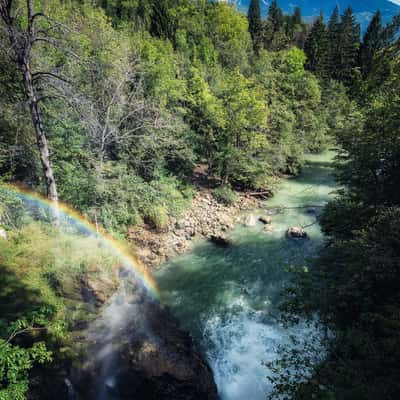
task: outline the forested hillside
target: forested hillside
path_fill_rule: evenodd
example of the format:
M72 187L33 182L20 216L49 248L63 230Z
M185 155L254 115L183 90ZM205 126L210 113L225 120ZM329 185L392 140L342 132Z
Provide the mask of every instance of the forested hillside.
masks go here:
M88 3L44 1L36 4L34 12L43 11L49 18L37 16L29 56L31 84L44 133L47 139L54 178L59 198L101 222L107 229L120 230L145 218L156 224L165 224L169 216L180 212L191 196L186 180L196 162L206 160L212 172L226 185L257 190L268 187L272 177L282 172L296 172L301 168L304 151L321 149L325 144L330 125L318 80L304 69L305 55L300 49L287 47L280 53L263 52L258 58L254 57L246 18L229 5L187 1L174 1L127 3L99 2L99 8ZM6 30L2 30L2 108L1 173L5 180L17 181L46 192L46 181L35 145L35 132L29 111L23 105L27 89L20 86L22 72ZM26 38L26 9L15 19L3 19L2 24ZM15 11L16 3L11 1L11 16Z
M319 313L335 334L327 360L311 382L299 387L286 384L284 371L277 389L307 399L316 394L319 399L356 399L394 398L398 395L399 260L400 75L398 31L400 16L385 25L377 11L363 39L351 7L340 14L337 7L330 16L321 15L313 24L305 23L300 7L287 16L274 0L265 19L261 17L259 0L251 0L247 18L229 3L204 0L140 0L118 1L0 0L0 181L42 192L52 202L64 201L103 229L125 238L128 227L144 223L157 230L163 229L189 206L195 192L190 180L195 166L202 163L216 182L224 201L235 191L263 192L270 189L281 175L301 172L305 153L322 151L333 145L338 145L337 176L342 188L336 201L329 205L320 220L330 242L316 266L294 287L296 312ZM0 368L0 400L25 399L29 388L28 370L34 365L64 358L80 311L67 315L71 305L63 300L62 282L68 281L70 263L49 256L43 249L45 244L55 249L53 226L36 225L37 215L27 217L14 196L0 190L0 225L12 232L10 241L1 242L0 267L31 291L41 293L36 304L18 304L15 312L6 309L0 317ZM13 333L31 326L48 326L48 332L16 346ZM98 261L85 254L75 262L83 268ZM0 283L6 301L12 301L6 290L10 277ZM54 236L71 249L78 245L60 236ZM37 246L34 263L29 261L31 251ZM55 264L62 263L61 273L55 274ZM31 271L35 279L29 280L24 272Z

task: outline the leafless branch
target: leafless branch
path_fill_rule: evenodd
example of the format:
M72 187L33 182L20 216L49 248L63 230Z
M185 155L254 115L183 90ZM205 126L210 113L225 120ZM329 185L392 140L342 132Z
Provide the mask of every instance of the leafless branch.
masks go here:
M32 74L32 78L34 82L37 80L47 76L50 77L60 80L66 83L70 83L69 81L61 76L54 73L50 72L39 71Z
M30 326L20 330L14 330L11 334L6 341L7 344L11 343L16 337L25 333L36 331L43 331L48 329L45 327L38 327Z

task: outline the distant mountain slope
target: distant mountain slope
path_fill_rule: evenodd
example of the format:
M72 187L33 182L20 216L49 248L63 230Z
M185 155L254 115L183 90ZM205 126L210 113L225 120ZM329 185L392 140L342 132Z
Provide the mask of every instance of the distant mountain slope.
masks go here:
M301 7L303 16L310 18L319 15L321 9L327 19L330 16L337 2L339 6L341 14L349 5L351 6L363 28L365 28L374 12L378 9L382 11L383 18L385 22L389 21L392 17L400 12L400 6L395 4L388 0L281 0L277 2L286 13L291 13L296 5ZM241 10L246 11L251 0L233 0L230 2L236 2ZM271 0L260 0L262 8L262 13L266 15Z

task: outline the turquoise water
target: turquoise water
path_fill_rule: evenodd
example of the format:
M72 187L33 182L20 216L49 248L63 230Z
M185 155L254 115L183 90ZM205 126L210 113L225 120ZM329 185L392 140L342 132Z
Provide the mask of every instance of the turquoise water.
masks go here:
M270 214L272 218L272 231L267 232L262 222L253 227L246 227L239 223L229 234L233 245L227 248L220 248L206 241L199 242L192 252L175 258L164 266L156 275L163 301L179 319L183 328L189 330L205 354L213 370L221 399L226 400L264 400L271 387L267 377L269 372L263 363L277 358L276 345L290 344L289 335L296 335L301 341L313 334L308 327L300 325L295 328L284 329L278 322L279 313L277 308L282 290L290 278L289 266L305 266L318 250L322 243L322 236L315 216L331 196L335 187L331 165L333 153L329 152L319 155L310 155L305 168L301 176L282 181L275 196L266 202L264 208L251 212L257 216ZM288 227L312 225L305 229L310 236L310 240L295 240L286 238L285 233Z

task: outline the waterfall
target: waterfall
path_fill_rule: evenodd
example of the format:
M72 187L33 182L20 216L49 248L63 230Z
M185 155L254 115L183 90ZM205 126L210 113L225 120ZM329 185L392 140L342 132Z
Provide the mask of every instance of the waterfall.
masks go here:
M117 291L111 298L101 317L93 323L89 330L88 338L91 350L95 356L95 362L98 368L98 373L95 390L96 394L96 400L109 400L118 398L118 377L119 371L117 359L123 338L123 333L128 331L130 336L136 334L133 330L140 326L142 331L146 328L145 317L140 309L140 304L146 295L146 291L138 282L132 270L128 268L122 268L120 272L120 284Z

